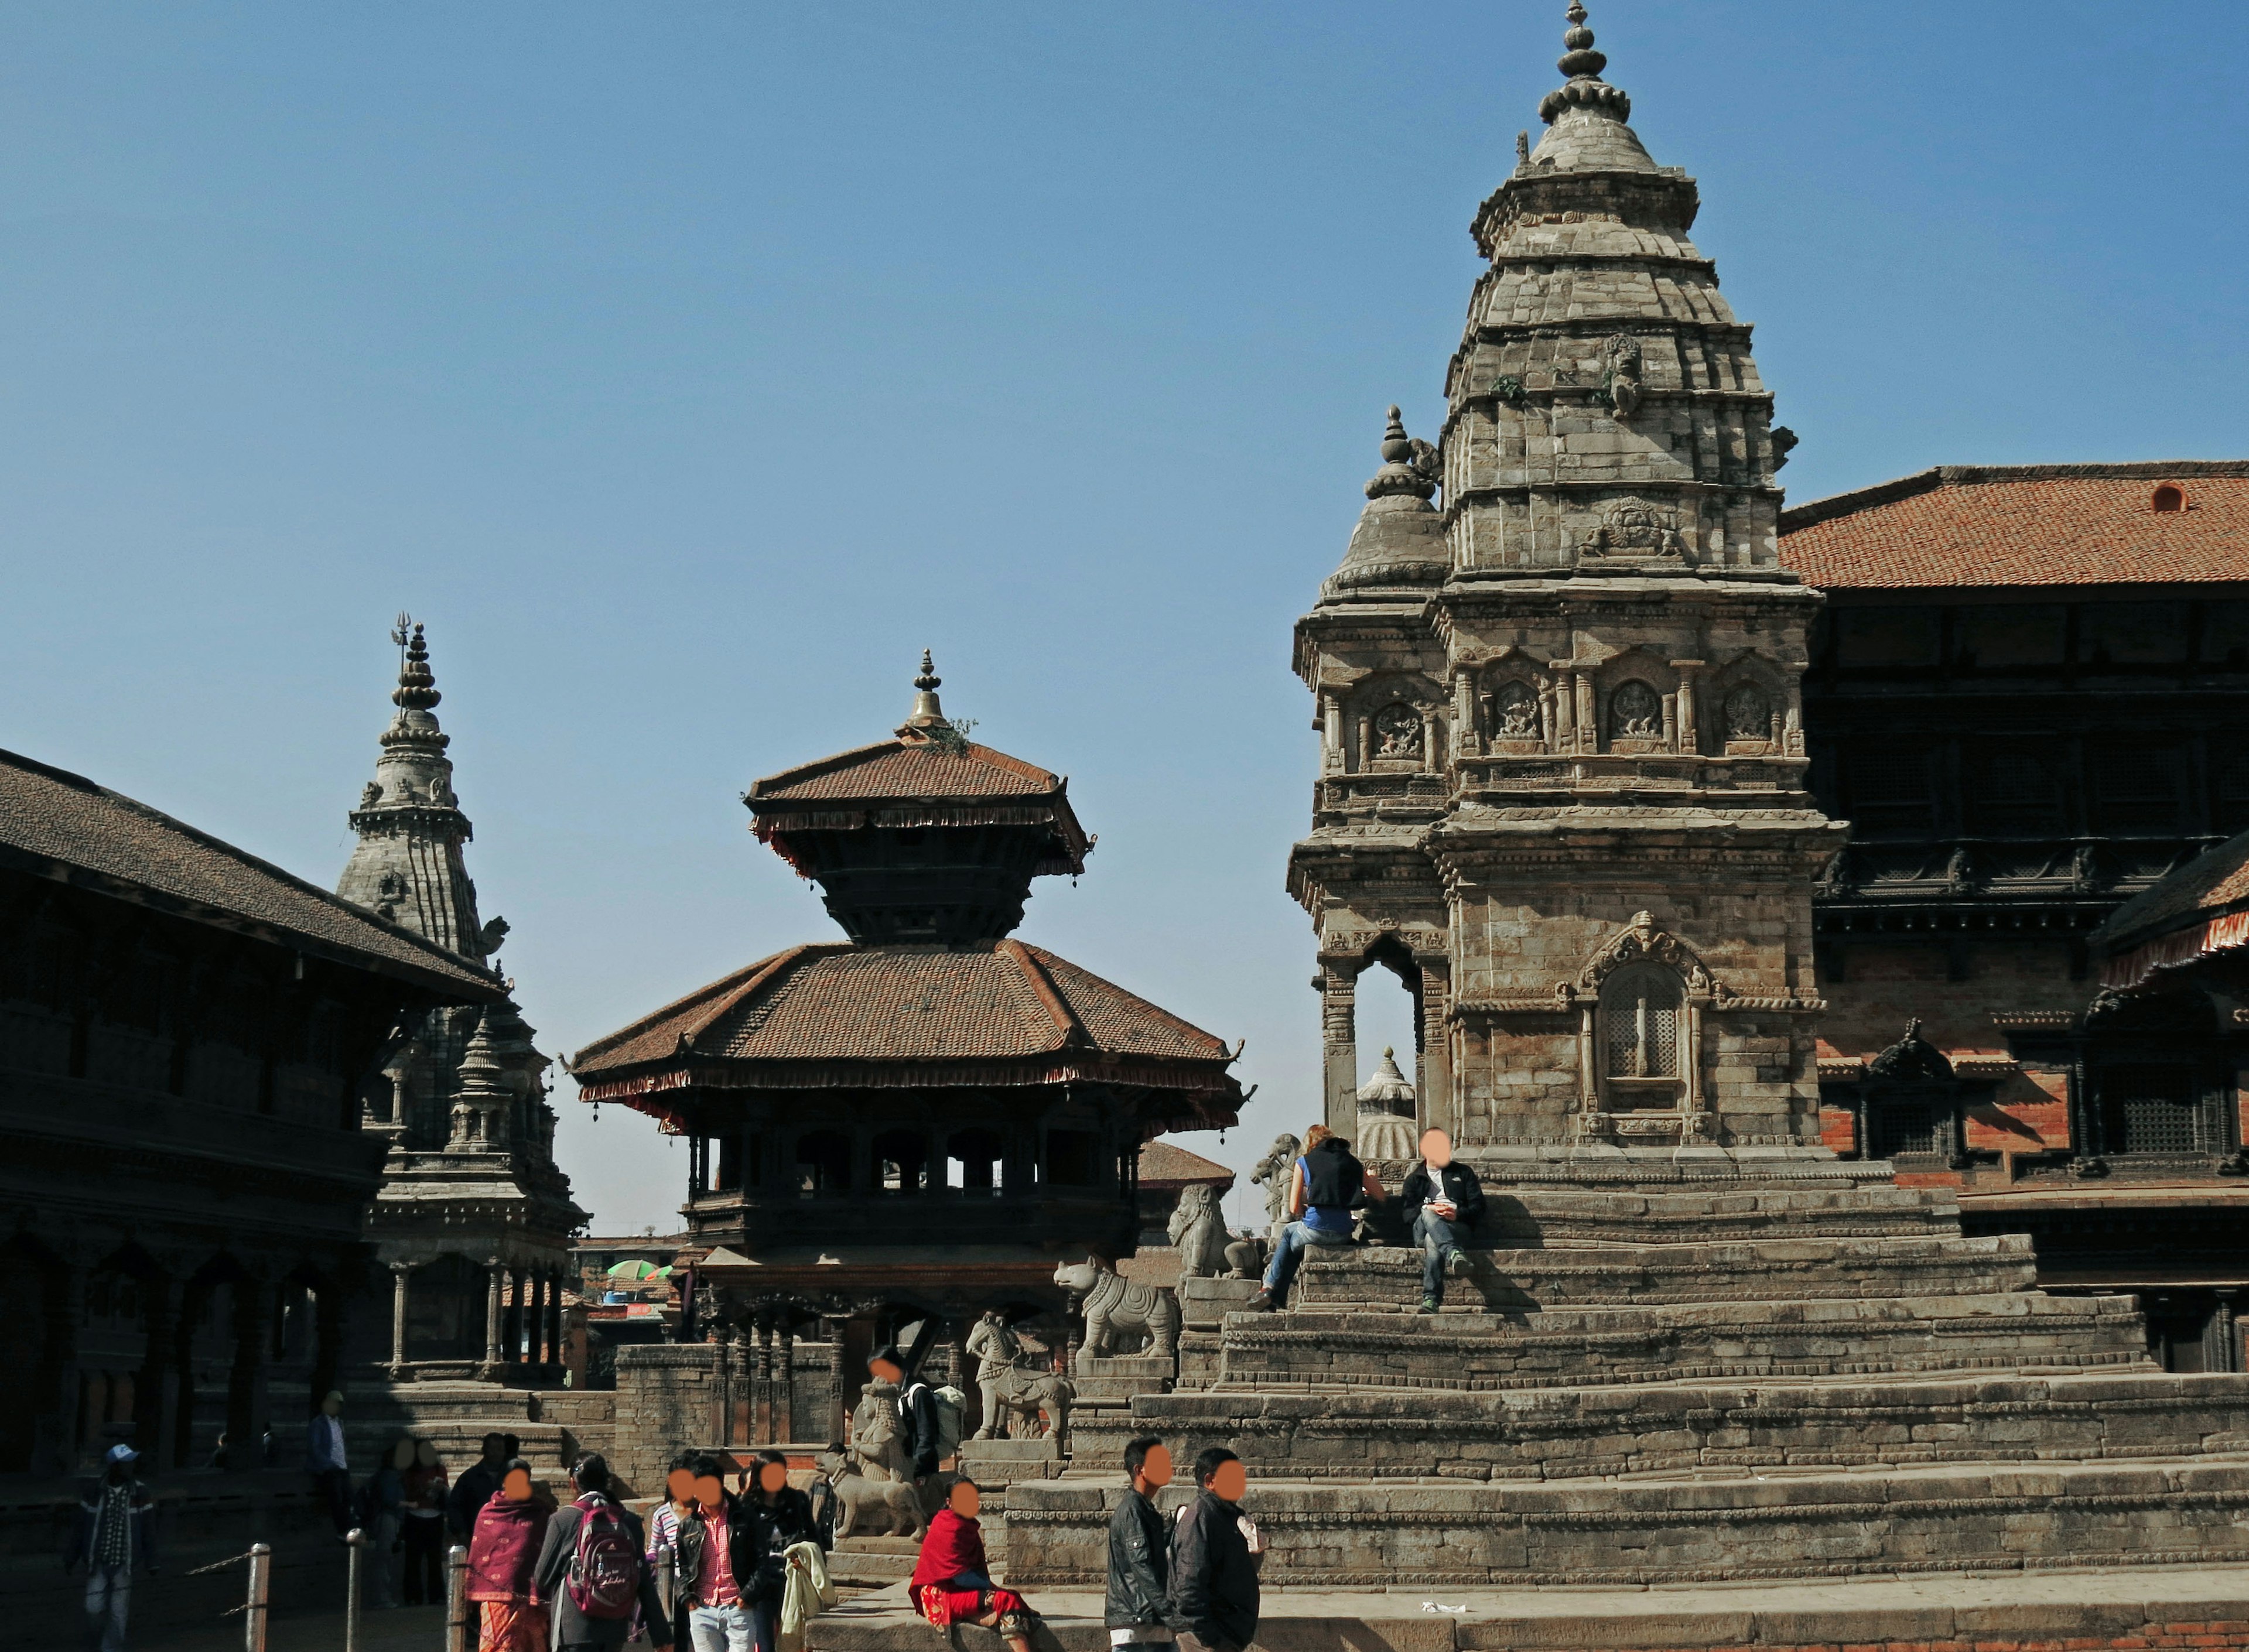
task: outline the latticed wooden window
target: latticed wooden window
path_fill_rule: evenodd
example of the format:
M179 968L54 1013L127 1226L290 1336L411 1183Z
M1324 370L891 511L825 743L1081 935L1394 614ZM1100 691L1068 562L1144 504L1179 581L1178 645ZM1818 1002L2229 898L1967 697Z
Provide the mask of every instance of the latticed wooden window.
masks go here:
M2194 1070L2179 1066L2114 1066L2102 1070L2100 1080L2105 1151L2115 1153L2194 1153L2199 1149L2201 1109Z
M1871 1157L1886 1160L1907 1153L1930 1153L1941 1151L1939 1133L1940 1111L1934 1100L1924 1098L1910 1100L1884 1100L1869 1107L1867 1122Z
M1636 967L1618 973L1603 988L1601 1001L1603 1051L1606 1077L1618 1080L1674 1080L1679 1077L1683 996L1680 978L1670 970L1654 967Z

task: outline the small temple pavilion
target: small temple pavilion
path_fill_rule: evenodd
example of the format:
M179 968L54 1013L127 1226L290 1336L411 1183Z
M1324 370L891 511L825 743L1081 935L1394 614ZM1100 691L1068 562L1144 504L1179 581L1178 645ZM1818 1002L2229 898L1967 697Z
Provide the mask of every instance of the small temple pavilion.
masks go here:
M686 1215L695 1283L688 1338L752 1326L787 1344L805 1319L821 1320L840 1377L877 1339L919 1323L926 1346L958 1340L987 1307L1019 1318L1063 1304L1052 1277L1058 1261L1129 1256L1138 1241L1138 1170L1142 1145L1163 1132L1232 1125L1242 1096L1224 1042L1057 955L1013 938L1035 878L1080 873L1094 841L1076 818L1063 777L969 740L943 713L926 655L911 714L891 738L760 779L745 796L757 836L820 890L846 940L796 945L762 959L584 1048L571 1064L584 1101L633 1107L691 1142Z

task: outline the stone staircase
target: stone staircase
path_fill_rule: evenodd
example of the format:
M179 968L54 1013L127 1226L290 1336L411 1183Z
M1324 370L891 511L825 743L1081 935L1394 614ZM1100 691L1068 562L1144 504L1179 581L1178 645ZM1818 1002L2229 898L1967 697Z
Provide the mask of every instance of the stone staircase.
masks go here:
M1480 1166L1493 1193L1492 1248L1467 1254L1441 1315L1419 1316L1420 1254L1390 1246L1310 1255L1290 1311L1269 1316L1232 1311L1230 1282L1193 1282L1178 1388L1077 1420L1070 1475L1014 1489L1010 1519L1015 1581L1047 1587L1097 1584L1124 1440L1158 1433L1182 1465L1209 1443L1230 1446L1250 1468L1249 1510L1268 1533L1267 1587L1334 1588L1618 1584L2249 1561L2249 1375L2168 1376L2148 1361L2138 1307L2128 1298L2053 1298L2033 1289L2034 1255L2021 1237L1964 1239L1950 1194L1874 1180L1868 1167L1813 1161L1773 1168L1569 1167Z

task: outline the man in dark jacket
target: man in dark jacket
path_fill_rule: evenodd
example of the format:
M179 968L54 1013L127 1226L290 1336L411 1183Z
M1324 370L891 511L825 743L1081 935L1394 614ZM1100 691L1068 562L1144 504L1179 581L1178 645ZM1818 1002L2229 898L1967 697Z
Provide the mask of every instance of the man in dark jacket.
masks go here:
M900 1444L904 1455L912 1462L916 1483L938 1471L939 1461L940 1429L933 1390L927 1384L906 1381L904 1355L895 1345L887 1344L875 1351L869 1359L870 1375L891 1383L897 1389L896 1409Z
M1167 1448L1154 1436L1132 1440L1125 1449L1124 1463L1131 1484L1109 1522L1109 1558L1104 1623L1111 1633L1112 1649L1168 1645L1175 1640L1168 1598L1169 1559L1163 1520L1153 1503L1155 1494L1171 1481L1172 1465Z
M549 1522L533 1575L539 1598L550 1601L555 1652L622 1645L638 1626L657 1648L672 1644L672 1630L650 1569L645 1563L646 1541L640 1519L614 1503L610 1476L603 1456L588 1453L571 1472L576 1500L557 1511ZM640 1566L637 1612L617 1619L589 1618L581 1612L572 1599L567 1578L576 1553L579 1529L591 1508L609 1501L623 1525L629 1551Z
M1264 1543L1239 1506L1247 1476L1235 1452L1214 1446L1199 1455L1194 1470L1200 1493L1194 1503L1181 1510L1173 1527L1169 1552L1173 1613L1179 1644L1187 1652L1242 1652L1256 1635L1260 1606L1258 1567Z
M501 1432L489 1432L483 1437L480 1460L463 1471L446 1496L446 1518L457 1544L469 1543L478 1514L502 1484L509 1461L514 1454L508 1438Z
M1482 1221L1485 1196L1475 1171L1453 1160L1450 1137L1441 1128L1432 1127L1421 1134L1421 1162L1406 1176L1400 1199L1415 1242L1424 1248L1423 1298L1420 1312L1435 1313L1441 1305L1446 1265L1458 1249L1459 1240Z

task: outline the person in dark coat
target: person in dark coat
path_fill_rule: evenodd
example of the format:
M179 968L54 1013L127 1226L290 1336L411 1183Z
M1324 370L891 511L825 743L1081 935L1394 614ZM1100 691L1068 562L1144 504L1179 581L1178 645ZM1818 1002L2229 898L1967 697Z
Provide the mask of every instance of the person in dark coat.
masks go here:
M1169 1558L1163 1518L1154 1505L1154 1496L1172 1480L1170 1452L1159 1439L1144 1436L1128 1443L1123 1458L1131 1485L1109 1521L1109 1554L1104 1620L1114 1649L1152 1648L1170 1643L1174 1638L1168 1590Z
M582 1614L571 1597L567 1580L576 1550L579 1530L589 1510L603 1502L614 1503L611 1477L604 1457L588 1453L571 1472L576 1499L557 1511L549 1522L533 1573L536 1598L550 1605L555 1652L622 1645L639 1630L657 1648L672 1645L672 1628L648 1566L641 1565L636 1614L616 1619L591 1619ZM616 1505L631 1552L637 1559L646 1555L645 1536L639 1518Z
M504 1434L493 1431L483 1436L481 1457L463 1472L446 1495L446 1519L455 1543L468 1544L478 1516L501 1486L510 1461L515 1454Z
M155 1514L155 1498L136 1474L137 1451L120 1442L107 1452L104 1477L81 1502L62 1564L66 1576L82 1564L88 1569L85 1600L89 1643L103 1652L123 1652L134 1573L154 1576L157 1570L151 1529Z
M1260 1607L1258 1573L1264 1541L1238 1504L1246 1484L1246 1474L1235 1453L1220 1446L1202 1451L1194 1465L1199 1494L1195 1501L1180 1511L1173 1526L1169 1552L1173 1614L1179 1645L1188 1652L1243 1652L1256 1635Z
M905 1456L911 1461L917 1484L938 1471L940 1428L933 1389L923 1383L907 1384L904 1355L895 1345L886 1344L871 1353L868 1364L870 1375L892 1384L898 1390L896 1407L900 1444Z
M1454 1161L1450 1138L1441 1128L1433 1127L1421 1133L1421 1160L1405 1180L1400 1201L1414 1241L1424 1248L1423 1299L1419 1311L1434 1314L1441 1305L1446 1264L1458 1250L1460 1240L1472 1233L1485 1212L1484 1194L1474 1169Z

